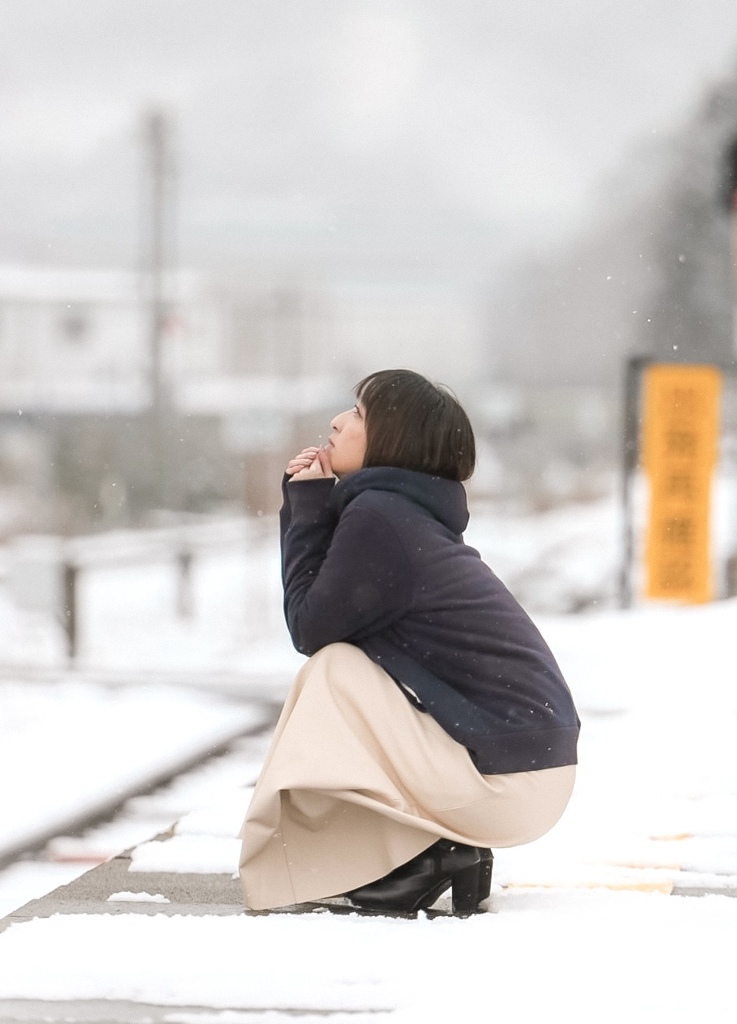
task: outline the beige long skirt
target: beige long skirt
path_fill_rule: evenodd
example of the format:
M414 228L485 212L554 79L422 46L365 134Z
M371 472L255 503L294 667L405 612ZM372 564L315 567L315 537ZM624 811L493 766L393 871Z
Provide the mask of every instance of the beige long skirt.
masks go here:
M464 747L451 738L431 716L414 708L388 674L353 645L338 643L322 649L303 666L286 701L243 826L240 871L246 905L253 909L268 909L333 896L378 879L443 837L476 846L496 848L525 844L541 836L557 822L571 797L576 767L571 766L503 775L480 775Z

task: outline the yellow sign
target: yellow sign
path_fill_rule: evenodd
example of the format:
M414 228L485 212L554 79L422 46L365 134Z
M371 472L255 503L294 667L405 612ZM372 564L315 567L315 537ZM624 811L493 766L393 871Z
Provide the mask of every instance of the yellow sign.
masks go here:
M645 372L642 462L650 482L650 504L646 544L646 596L653 598L664 598L693 603L707 602L713 598L710 533L711 487L718 446L721 372L711 365L651 365Z

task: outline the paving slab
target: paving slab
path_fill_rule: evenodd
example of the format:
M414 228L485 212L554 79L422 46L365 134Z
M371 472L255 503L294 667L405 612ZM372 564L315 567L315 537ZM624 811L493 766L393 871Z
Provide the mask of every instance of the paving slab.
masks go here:
M31 901L0 920L0 932L14 924L55 914L161 914L170 916L185 914L231 914L244 913L239 880L231 874L180 873L176 872L130 872L131 850L93 868L68 884L59 887L43 897ZM109 897L119 892L138 893L165 897L168 902L136 901L109 901ZM166 839L170 833L163 833L158 839Z

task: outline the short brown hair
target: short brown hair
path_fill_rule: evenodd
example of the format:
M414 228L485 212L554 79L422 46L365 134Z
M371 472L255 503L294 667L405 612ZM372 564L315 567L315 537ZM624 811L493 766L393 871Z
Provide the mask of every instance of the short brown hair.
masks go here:
M458 481L467 480L473 473L476 459L474 434L468 417L456 397L445 386L434 384L421 375L408 369L378 371L367 376L355 386L355 395L365 410L367 443L364 467L389 466L422 472Z

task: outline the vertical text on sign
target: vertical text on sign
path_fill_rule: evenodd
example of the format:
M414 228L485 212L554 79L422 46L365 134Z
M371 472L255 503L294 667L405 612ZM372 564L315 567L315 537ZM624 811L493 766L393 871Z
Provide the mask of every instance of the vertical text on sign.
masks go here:
M712 482L718 449L721 383L721 372L713 366L654 364L645 371L644 388L642 460L650 484L650 502L646 541L646 593L648 597L697 603L713 599L713 580L710 529Z

